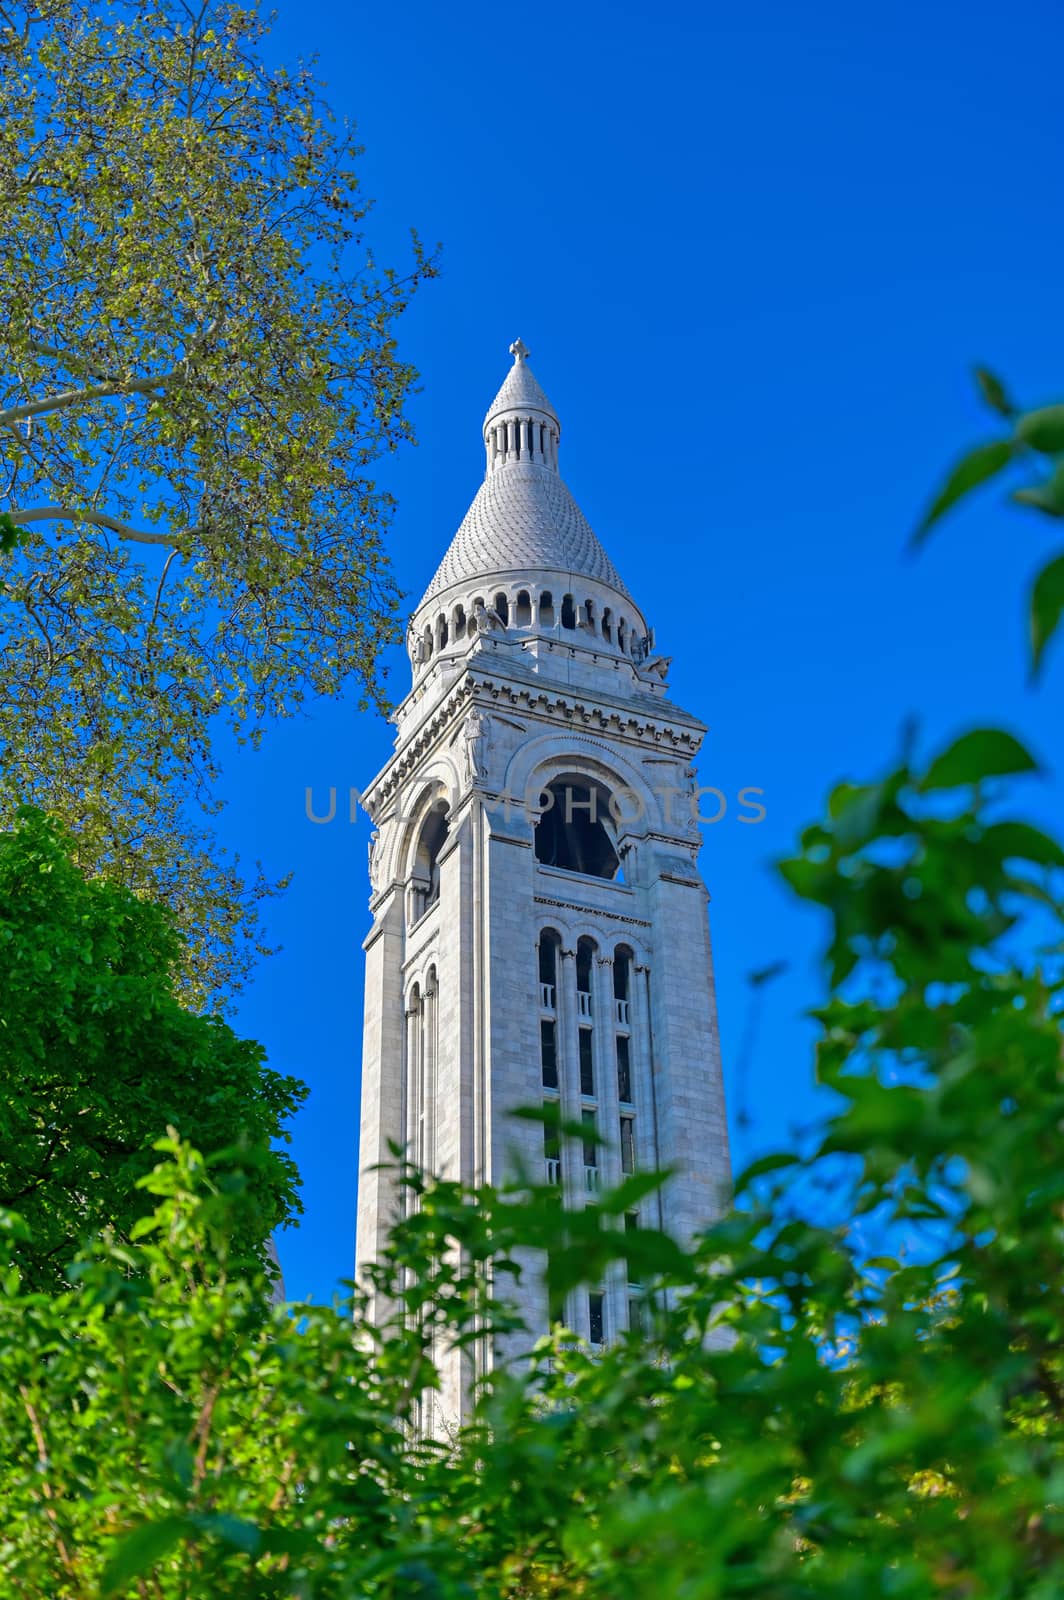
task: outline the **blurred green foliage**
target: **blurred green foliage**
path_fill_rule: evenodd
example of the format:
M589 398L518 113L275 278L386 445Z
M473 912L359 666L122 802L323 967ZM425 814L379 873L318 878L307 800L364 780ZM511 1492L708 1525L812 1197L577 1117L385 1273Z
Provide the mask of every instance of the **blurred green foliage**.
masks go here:
M172 1139L142 1190L158 1207L122 1241L106 1235L76 1262L65 1295L36 1295L9 1269L0 1306L0 1569L4 1593L58 1597L590 1597L667 1600L864 1600L868 1596L1054 1600L1064 1589L1062 1301L1061 844L1002 809L997 788L1035 765L1016 739L984 729L962 737L924 766L900 765L875 784L840 786L783 874L830 922L817 1070L839 1099L814 1152L766 1158L739 1180L737 1205L688 1249L649 1231L638 1236L639 1268L654 1309L648 1328L595 1353L560 1326L485 1381L472 1424L453 1441L419 1441L412 1426L422 1392L435 1385L434 1351L518 1326L505 1294L515 1259L545 1259L556 1298L634 1248L613 1221L632 1201L627 1190L581 1210L562 1210L554 1187L473 1192L406 1171L414 1203L393 1233L388 1255L346 1305L262 1316L255 1277L232 1263L238 1197L212 1164ZM830 1226L796 1201L801 1178L832 1184ZM868 1229L906 1244L904 1255L869 1257ZM367 1315L369 1288L394 1310L376 1327ZM8 1213L3 1234L14 1260L25 1226Z

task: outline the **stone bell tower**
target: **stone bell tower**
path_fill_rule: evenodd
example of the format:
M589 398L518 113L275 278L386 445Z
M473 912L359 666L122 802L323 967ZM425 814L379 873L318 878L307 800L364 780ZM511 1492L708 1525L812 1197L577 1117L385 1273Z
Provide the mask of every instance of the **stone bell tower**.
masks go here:
M396 751L363 797L375 824L370 866L373 925L367 939L357 1252L359 1263L376 1257L399 1202L388 1174L372 1170L396 1140L422 1168L469 1183L500 1182L518 1165L564 1187L568 1204L583 1206L627 1172L654 1165L677 1169L665 1188L625 1220L690 1236L719 1212L729 1165L705 887L699 874L694 769L705 727L667 699L668 658L658 654L645 618L558 473L560 422L516 341L513 364L483 423L486 477L411 621L407 639L414 685L397 712ZM568 1324L594 1343L604 1343L641 1314L641 1288L619 1276L573 1295ZM606 1142L562 1141L509 1113L546 1099ZM454 1356L441 1361L442 1389L426 1428L445 1426L462 1416L470 1375ZM533 1281L522 1285L530 1326L546 1325ZM647 537L647 561L655 559L656 532Z

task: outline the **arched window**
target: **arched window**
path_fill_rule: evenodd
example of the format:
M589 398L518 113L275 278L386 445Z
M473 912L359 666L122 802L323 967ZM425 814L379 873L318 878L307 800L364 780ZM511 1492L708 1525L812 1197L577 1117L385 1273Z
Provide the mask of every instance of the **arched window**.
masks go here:
M552 592L543 590L539 599L539 621L541 626L554 627L554 610Z
M467 636L471 638L475 636L477 632L477 614L478 608L484 608L484 601L482 596L478 596L473 601L471 606L467 624Z
M619 650L623 653L626 649L627 624L623 617L618 621L617 632L617 643Z
M495 595L493 603L494 609L504 626L509 625L509 604L507 596L504 592L500 592Z
M426 661L430 659L433 653L434 642L431 626L427 626L424 631L424 660Z
M538 964L540 1016L541 1080L544 1089L555 1094L559 1091L559 1071L557 1025L557 996L560 938L554 929L543 929L540 934L538 946ZM557 1181L559 1174L557 1168L558 1152L554 1152L555 1169L550 1173L551 1181ZM551 1160L551 1151L545 1152Z
M591 1059L590 1025L592 1018L592 983L596 946L590 938L583 937L578 940L576 956L576 973L578 1012L581 1025L580 1052L581 1082L581 1092L587 1096L594 1093Z
M577 986L578 991L590 995L592 983L593 960L596 947L593 940L587 937L582 937L578 940L576 960Z
M422 822L412 864L409 888L409 910L408 921L412 925L439 900L440 886L439 855L448 836L447 802L436 801Z
M546 929L541 932L538 945L538 964L540 1005L542 1010L554 1012L557 1006L557 995L560 937L553 929Z
M614 1020L617 1026L629 1027L631 1022L631 1006L630 1002L633 958L632 952L628 946L620 946L615 950L613 966Z
M527 627L531 625L532 617L531 599L528 590L521 590L518 594L516 604L516 614L515 619L517 627Z
M448 642L448 626L446 617L442 614L438 617L436 626L437 640L437 649L441 650L445 648Z
M609 794L603 785L587 778L567 777L553 780L540 795L540 813L535 832L535 856L543 864L611 880L618 875L619 861L610 833Z
M573 629L576 625L576 618L574 602L572 594L565 594L563 598L561 608L561 624L564 628Z
M465 631L466 621L463 605L459 604L453 608L452 618L453 628L453 633L456 643L461 639Z
M602 636L607 642L612 642L612 615L611 608L607 607L603 609L601 628Z
M584 614L586 626L590 632L594 633L596 630L596 612L595 603L591 598L587 598L584 603Z

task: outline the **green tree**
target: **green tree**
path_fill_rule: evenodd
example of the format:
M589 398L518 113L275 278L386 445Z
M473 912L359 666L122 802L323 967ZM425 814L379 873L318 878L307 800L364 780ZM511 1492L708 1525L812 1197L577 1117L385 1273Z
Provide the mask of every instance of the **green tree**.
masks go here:
M150 1202L136 1184L156 1163L151 1146L161 1127L176 1126L215 1158L218 1174L239 1169L245 1174L231 1242L245 1262L257 1256L270 1233L298 1213L297 1175L290 1157L270 1145L289 1141L284 1123L305 1097L303 1085L268 1068L260 1047L237 1038L226 1023L187 1011L174 995L173 980L181 946L167 914L106 880L88 881L69 856L69 840L40 814L26 809L0 841L0 948L5 976L0 996L0 1066L6 1087L0 1111L0 1204L18 1210L31 1230L17 1257L28 1287L54 1290L65 1285L64 1271L81 1241L108 1229L125 1241Z
M62 816L75 832L80 862L170 903L189 936L196 994L225 993L246 970L263 880L248 886L211 839L212 729L220 716L247 738L312 696L354 688L360 703L381 702L377 654L396 634L397 597L382 549L391 503L371 477L374 460L411 436L404 408L416 374L397 355L394 327L413 289L435 270L416 242L406 273L378 269L361 238L369 203L359 194L350 130L336 127L309 71L268 70L260 56L266 27L254 10L216 0L14 0L0 11L0 220L8 244L0 261L0 436L5 460L0 508L28 534L5 562L0 602L0 819L25 800Z

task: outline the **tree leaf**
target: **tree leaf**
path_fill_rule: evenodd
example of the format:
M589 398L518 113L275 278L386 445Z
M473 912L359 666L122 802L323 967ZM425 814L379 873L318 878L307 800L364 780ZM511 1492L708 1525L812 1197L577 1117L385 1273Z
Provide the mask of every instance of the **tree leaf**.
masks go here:
M1016 422L1016 436L1026 444L1040 453L1054 455L1064 450L1064 404L1054 404L1022 415Z
M8 512L0 513L0 554L6 554L26 543L30 536L27 530L16 525Z
M1032 658L1032 675L1036 676L1040 671L1045 650L1064 614L1064 552L1040 570L1032 589L1030 617Z
M1014 491L1011 497L1014 502L1034 508L1049 516L1056 518L1064 517L1064 462L1061 462L1050 477L1036 484L1026 486Z
M106 1597L118 1594L136 1579L148 1572L185 1537L194 1530L191 1522L186 1517L171 1517L144 1524L122 1537L105 1566L101 1580L101 1594Z
M931 764L920 786L924 791L951 788L978 783L988 778L1039 770L1038 762L1014 736L1000 729L976 729L962 736L940 753Z
M796 1154L779 1152L767 1155L756 1160L743 1170L735 1182L733 1194L736 1198L748 1188L758 1179L768 1174L797 1164L800 1158Z
M1009 418L1015 415L1015 408L1009 398L1002 382L988 368L977 366L973 370L976 381L983 399L990 407L1004 417Z
M1030 824L1020 821L1011 820L990 825L983 837L983 845L992 847L1000 859L1016 859L1047 866L1064 867L1064 848L1059 841Z
M1010 439L989 441L973 449L955 465L910 539L910 548L915 548L922 544L934 524L965 495L986 482L1004 468L1011 459L1014 446Z
M248 1555L257 1555L262 1545L262 1533L255 1524L227 1513L196 1516L195 1520L198 1528Z

